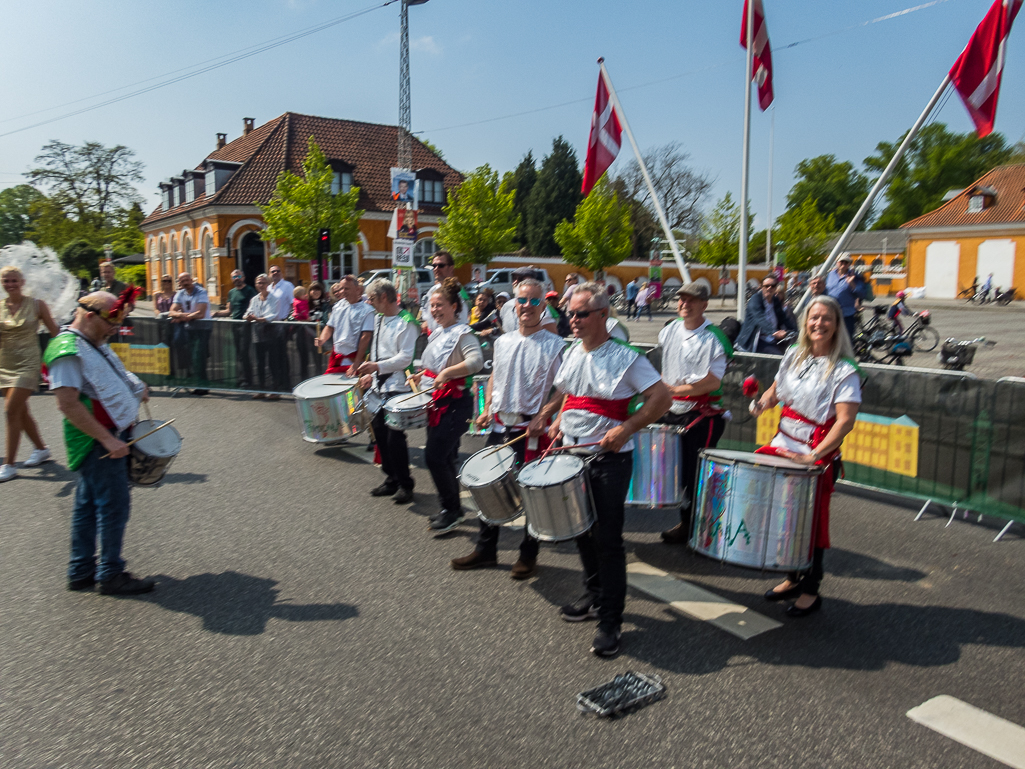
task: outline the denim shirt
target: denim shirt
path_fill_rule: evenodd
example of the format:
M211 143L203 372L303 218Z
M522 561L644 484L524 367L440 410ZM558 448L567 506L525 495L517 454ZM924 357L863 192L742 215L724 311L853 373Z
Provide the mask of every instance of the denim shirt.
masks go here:
M848 317L854 314L856 310L855 301L862 296L863 291L860 279L856 278L855 283L856 288L852 290L846 279L854 273L850 271L842 277L835 270L831 270L826 277L826 288L827 294L837 300L841 308L844 317Z

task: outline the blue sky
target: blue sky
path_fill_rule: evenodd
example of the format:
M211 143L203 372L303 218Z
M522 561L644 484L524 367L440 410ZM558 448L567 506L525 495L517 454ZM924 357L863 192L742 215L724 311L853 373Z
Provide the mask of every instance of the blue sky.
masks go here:
M410 9L413 130L437 144L454 167L468 171L486 162L501 171L511 170L529 149L540 159L560 133L576 147L582 164L598 72L596 58L603 55L641 148L678 140L691 156L691 166L716 180L709 206L729 189L737 197L740 188L744 53L738 42L742 0L636 0L632 2L605 0L434 0ZM73 144L88 140L131 146L145 166L146 209L156 206L156 182L197 163L213 148L217 131L237 138L246 115L260 124L286 111L385 123L397 123L399 7L393 4L278 48L134 98L0 138L0 185L16 184L44 143L53 138ZM825 152L859 165L880 140L893 140L910 127L990 6L992 0L946 0L880 23L863 23L931 0L764 0L775 66L773 216L782 213L796 163ZM0 134L100 101L93 99L56 109L60 105L167 73L373 6L375 0L165 0L159 4L132 0L39 0L7 5L1 16L6 33L0 52ZM1025 138L1025 20L1019 18L1010 38L996 128L1012 142ZM763 227L767 210L770 118L753 107L750 196L757 226ZM952 94L936 119L961 132L972 126L957 96ZM616 166L630 158L626 142Z

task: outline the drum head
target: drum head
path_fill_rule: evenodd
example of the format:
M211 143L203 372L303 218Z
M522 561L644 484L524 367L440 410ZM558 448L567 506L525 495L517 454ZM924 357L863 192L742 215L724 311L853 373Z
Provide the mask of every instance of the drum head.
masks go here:
M525 465L519 474L518 480L521 485L537 487L543 487L559 485L576 476L583 470L584 464L582 458L569 454L561 453L551 455L547 457L535 460Z
M157 457L175 457L180 451L182 443L181 436L173 426L167 426L137 441L134 446L148 456ZM133 440L136 436L143 435L163 423L158 421L146 420L134 424L129 437Z
M476 453L466 460L460 471L459 479L466 487L472 487L488 485L497 481L505 475L514 467L516 459L515 451L510 447L502 447L497 449L490 447Z
M337 374L326 374L306 380L295 387L292 394L297 398L308 399L314 399L333 396L344 393L348 389L357 385L358 380Z
M751 465L757 465L780 468L788 470L810 473L820 472L821 468L797 463L783 457L767 454L759 454L730 450L707 449L702 452L702 456L714 462L732 462Z
M431 402L432 398L431 393L420 393L412 395L407 393L392 397L386 402L385 407L386 411L398 412L403 411L416 411L424 408Z

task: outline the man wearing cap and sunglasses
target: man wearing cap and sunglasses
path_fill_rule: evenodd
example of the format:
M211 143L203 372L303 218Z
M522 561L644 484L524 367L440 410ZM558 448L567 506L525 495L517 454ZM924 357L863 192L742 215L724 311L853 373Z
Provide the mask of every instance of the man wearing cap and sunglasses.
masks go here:
M672 407L658 421L663 424L682 426L686 430L681 437L681 478L684 485L684 500L680 510L680 523L660 535L669 544L686 542L689 536L691 512L699 454L703 448L715 448L725 428L725 422L720 404L722 394L721 383L728 361L733 355L733 347L724 332L703 316L708 304L709 290L703 283L691 282L677 290L677 318L666 325L659 334L659 342L662 349L662 378L672 397Z
M433 271L435 282L425 295L421 303L421 326L423 333L428 334L432 333L440 326L428 310L430 306L430 300L434 293L440 289L441 285L445 279L455 277L454 259L450 253L442 249L433 254L430 265ZM456 318L456 324L468 324L470 307L472 302L469 296L461 286L459 293L462 300L461 307Z

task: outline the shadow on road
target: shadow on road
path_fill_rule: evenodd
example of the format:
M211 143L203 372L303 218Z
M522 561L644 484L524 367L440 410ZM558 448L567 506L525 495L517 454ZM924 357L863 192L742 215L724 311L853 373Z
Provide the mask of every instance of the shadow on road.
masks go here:
M167 610L193 615L202 619L204 630L227 635L256 635L264 633L268 619L275 618L293 622L343 620L358 616L358 607L346 604L293 604L277 602L278 591L275 580L228 571L219 574L205 573L180 580L162 575L157 576L158 586L153 593L134 597L134 599L158 605Z

